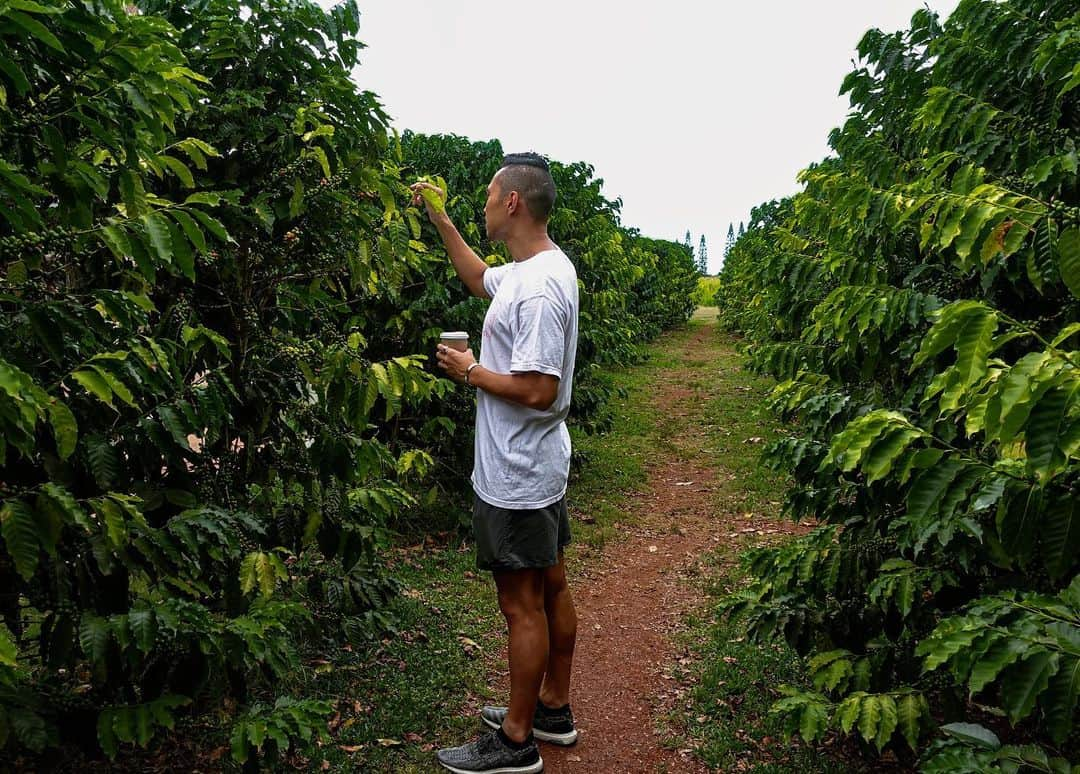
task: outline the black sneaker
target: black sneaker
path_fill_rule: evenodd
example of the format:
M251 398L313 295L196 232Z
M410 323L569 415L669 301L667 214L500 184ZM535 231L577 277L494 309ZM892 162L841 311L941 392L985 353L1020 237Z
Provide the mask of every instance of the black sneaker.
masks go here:
M536 774L543 771L543 762L535 742L530 741L528 745L519 750L512 749L500 739L498 730L481 736L475 741L460 747L438 750L436 756L439 764L450 771L459 774Z
M569 705L558 709L549 709L538 700L533 722L533 732L536 739L562 746L570 746L576 743L578 736ZM481 718L489 726L496 729L500 728L508 712L508 707L485 706L481 711Z

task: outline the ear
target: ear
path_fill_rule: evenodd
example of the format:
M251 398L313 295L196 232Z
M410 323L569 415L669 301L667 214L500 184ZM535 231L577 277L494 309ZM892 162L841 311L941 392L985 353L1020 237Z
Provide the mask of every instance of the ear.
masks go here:
M510 214L514 213L520 204L520 198L517 191L511 191L507 200L507 209Z

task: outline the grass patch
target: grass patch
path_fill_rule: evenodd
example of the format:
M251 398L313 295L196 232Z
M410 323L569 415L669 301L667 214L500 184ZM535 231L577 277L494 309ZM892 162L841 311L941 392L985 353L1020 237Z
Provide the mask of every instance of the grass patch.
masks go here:
M324 756L331 770L430 772L434 749L463 739L478 730L474 709L492 699L488 692L487 682L502 658L502 619L498 612L493 585L487 575L475 571L475 550L447 547L436 549L413 547L398 551L396 573L407 589L390 608L398 621L397 632L386 636L372 651L355 658L349 653L338 653L331 667L304 688L304 693L337 700L340 714L336 724L334 746L325 749Z
M805 677L801 660L785 643L760 644L748 641L741 626L711 615L689 619L683 639L695 657L687 681L692 684L684 714L673 720L685 735L683 743L692 748L705 763L722 771L741 771L769 774L794 771L803 774L839 774L855 770L850 763L834 759L820 749L806 747L796 739L785 739L782 719L769 715L771 704L779 698L778 684L803 684ZM713 558L710 610L742 583L742 576L730 560L730 552L720 551Z

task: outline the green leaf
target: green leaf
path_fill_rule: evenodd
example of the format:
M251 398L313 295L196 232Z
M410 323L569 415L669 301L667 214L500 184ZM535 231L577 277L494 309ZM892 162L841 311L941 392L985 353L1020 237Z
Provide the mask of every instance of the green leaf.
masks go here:
M828 714L825 706L814 702L808 702L803 707L800 718L799 731L804 740L812 741L822 736L828 728Z
M85 438L89 466L99 487L107 490L119 472L119 461L115 450L106 438L100 435L96 434Z
M110 709L105 709L100 712L98 719L97 730L98 742L106 756L111 760L115 758L118 752L118 740L114 728L115 711Z
M1038 477L1040 483L1044 485L1055 476L1063 471L1067 463L1066 456L1059 451L1059 444L1063 434L1062 429L1067 420L1067 412L1070 404L1080 392L1080 379L1068 389L1056 388L1047 390L1032 409L1025 433L1028 454L1027 465L1028 472Z
M1008 552L1023 563L1027 561L1032 552L1036 535L1035 521L1040 515L1042 507L1041 489L1032 489L1007 501L1003 507L999 506L997 518L997 531L1003 545Z
M195 185L194 177L190 169L181 161L173 156L163 155L156 158L166 165L180 180L183 186L187 188L193 188Z
M180 227L176 223L168 221L171 243L174 249L174 263L184 277L193 282L196 277L195 273L194 252L191 244L186 238Z
M322 147L316 146L307 151L316 158L323 172L325 178L329 178L333 175L329 160L325 151Z
M72 376L83 388L103 402L113 408L113 393L108 383L96 370L88 369L80 369L73 372Z
M13 499L5 501L0 509L0 533L3 537L7 551L14 563L16 570L27 582L33 577L39 562L41 539L39 535L40 526L33 510L21 500Z
M101 617L92 615L83 615L80 623L79 634L79 640L81 648L88 659L95 664L104 664L108 653L108 648L111 635L110 628L107 620Z
M190 242L199 253L207 254L207 246L204 234L195 222L193 218L185 211L177 209L170 209L169 213L175 221L179 224L185 235Z
M41 496L48 499L53 506L59 509L65 517L61 520L81 527L89 531L92 525L83 509L69 491L62 486L50 481L41 488Z
M13 668L17 666L17 649L14 640L6 626L0 622L0 666L11 667Z
M1003 708L1007 711L1010 721L1014 724L1031 714L1039 694L1047 688L1050 678L1058 671L1059 655L1036 647L1023 660L1011 666L1001 679L1001 698Z
M304 200L304 186L301 180L297 178L294 183L293 191L289 201L289 214L290 218L296 218L300 213L302 209Z
M1067 495L1058 499L1047 508L1040 533L1043 556L1048 571L1052 579L1057 580L1070 572L1080 557L1080 504L1074 496Z
M104 497L93 501L96 510L105 529L107 537L113 546L119 548L126 544L128 535L127 525L123 510L114 500L108 497Z
M157 212L146 214L142 219L147 235L156 255L162 263L171 264L173 256L173 247L168 222L163 215Z
M30 89L30 85L23 71L17 66L15 62L0 53L0 72L3 72L10 80L20 95L24 94Z
M1064 327L1055 337L1051 343L1051 346L1056 348L1061 346L1066 341L1073 336L1080 333L1080 322L1074 322Z
M32 0L5 0L5 6L12 9L29 13L48 15L55 15L63 13L63 9L58 7L52 7L43 5Z
M135 741L140 747L145 748L149 743L153 737L152 717L148 707L144 705L136 705L132 710L134 719Z
M949 736L968 744L988 750L998 750L1002 744L996 734L980 725L968 723L952 723L940 727L941 731Z
M113 394L118 397L125 403L133 407L137 406L134 400L134 396L130 389L110 371L99 365L91 364L90 368L94 370L106 383Z
M252 208L255 212L267 234L273 234L273 227L276 217L273 209L265 198L261 197L252 203Z
M44 719L37 713L24 708L12 706L7 710L15 738L24 746L33 752L38 753L42 752L49 743L49 738Z
M1073 728L1073 720L1080 695L1080 658L1072 658L1066 662L1058 672L1052 676L1046 690L1040 698L1047 728L1055 742L1060 745L1065 742Z
M57 37L41 22L23 13L16 11L7 11L5 15L7 19L34 37L62 54L66 53L65 48Z
M998 678L1001 672L1012 664L1025 653L1029 646L1023 641L1010 637L1004 636L997 639L979 659L971 669L968 685L970 693L973 696L981 691L988 685Z
M78 426L74 415L67 405L58 400L54 399L49 403L48 412L60 458L65 460L70 457L76 448L78 437Z
M231 754L234 761L238 763L245 763L249 757L250 751L246 731L246 725L243 721L234 726L231 736Z
M874 742L879 730L879 725L881 718L881 704L877 696L870 695L863 697L860 703L858 729L862 737L868 742Z
M898 710L895 700L889 694L881 694L878 698L880 716L876 735L873 741L879 753L891 739L898 725Z
M960 332L956 341L957 361L955 367L959 372L962 385L969 386L986 374L988 356L992 350L993 334L998 325L998 316L990 310L984 308L970 315Z
M911 750L917 751L919 739L921 735L921 723L924 716L922 701L922 697L915 694L908 694L900 698L897 709L899 728Z
M941 500L953 482L964 468L963 463L952 457L943 460L939 465L924 472L914 482L907 498L907 514L915 522L922 522L938 511Z
M157 622L155 612L148 608L142 607L130 611L128 617L135 643L141 652L148 654L153 650L157 633Z
M174 441L180 448L190 451L191 448L187 438L188 430L181 422L179 415L174 409L168 406L161 406L157 411L163 426L167 429Z
M1063 281L1074 297L1080 298L1080 227L1074 226L1062 232L1059 237L1056 245L1058 253L1058 267Z
M862 464L862 468L866 475L867 484L871 484L886 477L892 470L894 464L913 441L921 437L923 433L915 427L903 427L886 435L871 447Z
M100 229L98 233L102 241L106 246L118 260L122 260L131 255L132 251L129 239L123 229L117 226L109 225Z
M233 241L231 237L223 224L215 218L200 210L196 209L191 209L187 211L195 218L209 231L218 239L224 242L229 242Z
M130 743L134 743L136 738L136 733L134 712L131 707L124 706L114 708L113 721L113 728L118 739L123 742Z

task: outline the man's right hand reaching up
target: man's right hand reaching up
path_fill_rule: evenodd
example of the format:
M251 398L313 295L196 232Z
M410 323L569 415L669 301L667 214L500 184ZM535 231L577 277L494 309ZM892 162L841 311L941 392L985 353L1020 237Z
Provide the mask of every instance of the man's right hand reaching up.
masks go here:
M421 181L410 186L413 196L412 203L416 206L424 205L430 220L438 231L458 276L473 295L485 298L490 298L484 287L483 275L488 265L466 244L443 206L448 193L433 184Z

